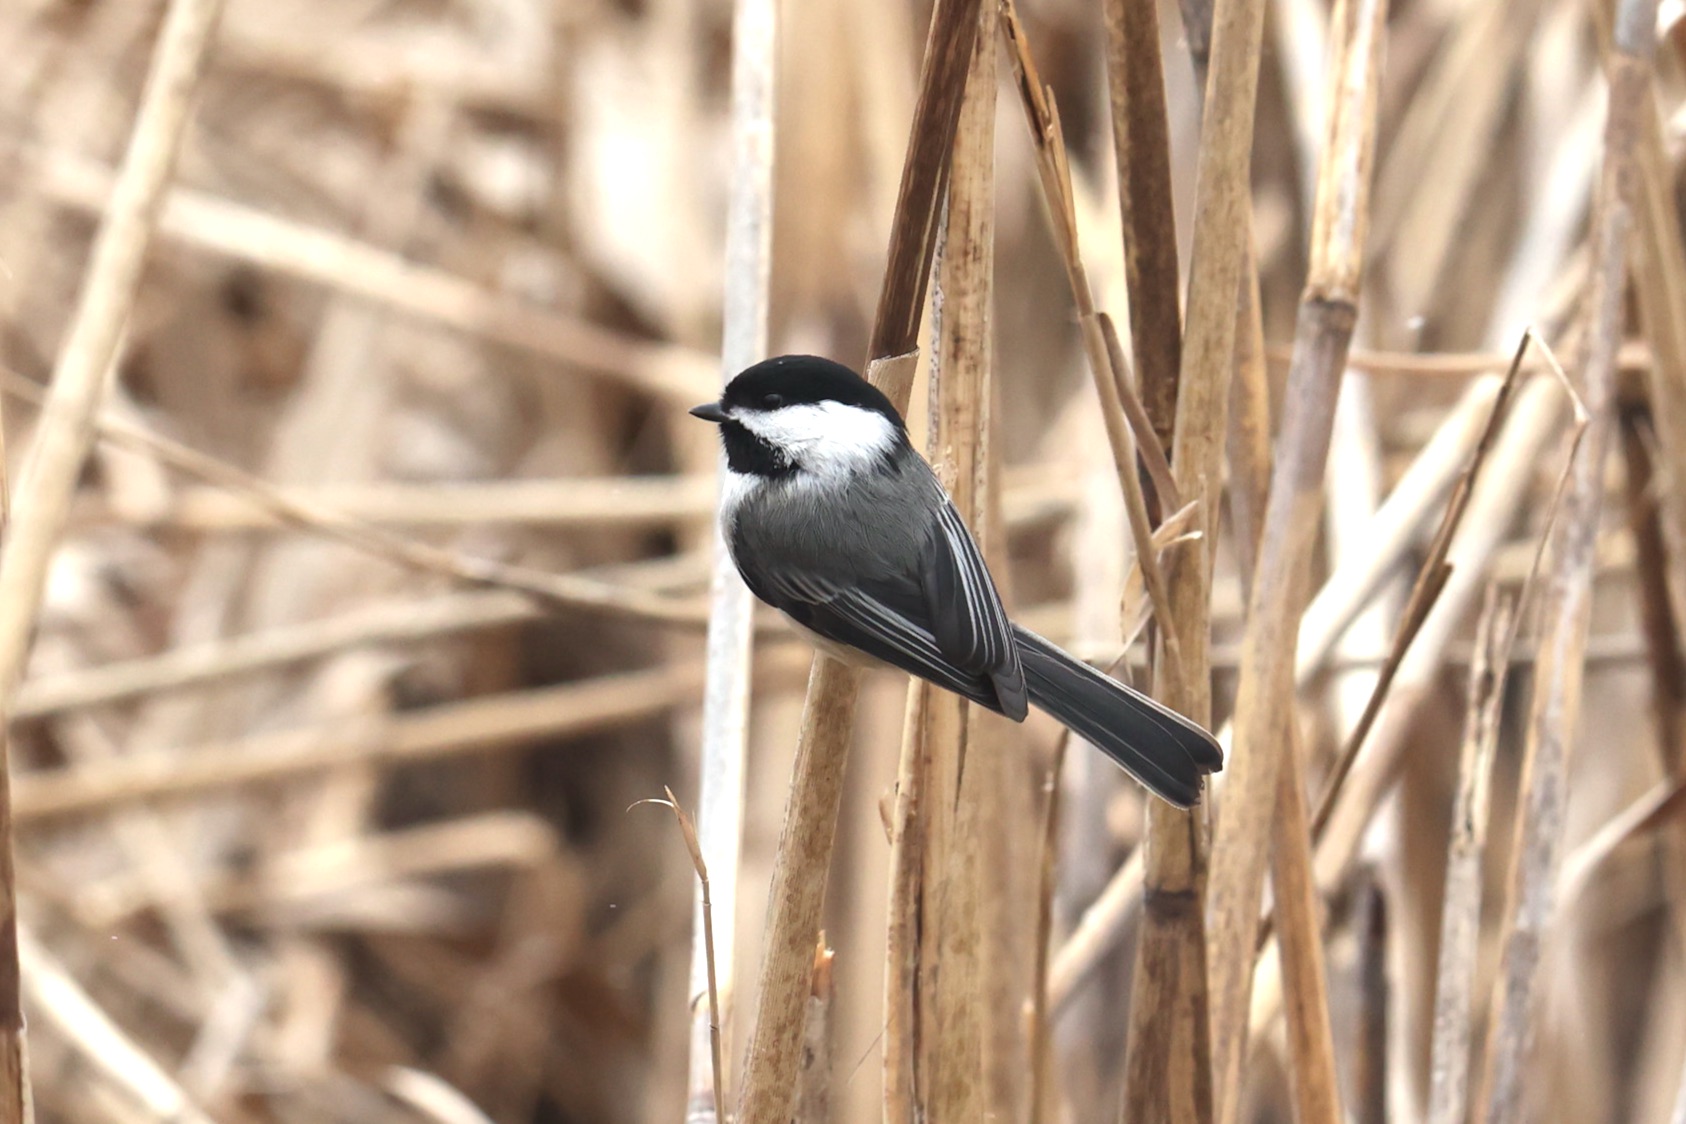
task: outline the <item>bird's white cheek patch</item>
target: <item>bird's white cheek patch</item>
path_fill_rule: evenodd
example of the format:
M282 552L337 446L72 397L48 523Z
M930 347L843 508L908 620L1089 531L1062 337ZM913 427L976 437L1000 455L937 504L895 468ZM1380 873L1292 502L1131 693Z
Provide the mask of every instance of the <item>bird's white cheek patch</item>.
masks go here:
M833 402L787 406L773 411L741 411L734 419L774 446L790 450L805 471L821 477L847 477L878 462L895 447L896 429L889 420L877 412Z

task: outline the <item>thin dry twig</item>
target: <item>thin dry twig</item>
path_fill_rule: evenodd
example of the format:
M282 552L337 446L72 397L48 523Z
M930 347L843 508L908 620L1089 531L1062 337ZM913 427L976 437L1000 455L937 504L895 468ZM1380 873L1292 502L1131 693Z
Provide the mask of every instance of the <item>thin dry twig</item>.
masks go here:
M1347 739L1323 784L1310 825L1314 838L1321 836L1347 777L1381 709L1400 666L1450 577L1451 565L1446 561L1456 534L1463 521L1480 472L1504 422L1520 378L1524 358L1536 338L1531 331L1524 332L1507 373L1498 390L1485 426L1453 491L1409 595L1388 656L1358 723Z
M694 1077L691 1101L686 1110L686 1122L708 1119L707 1112L711 1107L714 1121L725 1121L726 1088L723 1075L722 1008L716 961L715 933L708 867L695 823L680 805L670 788L664 788L665 799L650 798L636 802L633 807L646 804L665 806L671 811L677 823L698 879L699 949L703 964L703 980L706 1003L704 1020L710 1081L705 1090L711 1105L699 1106L696 1102L699 1093Z

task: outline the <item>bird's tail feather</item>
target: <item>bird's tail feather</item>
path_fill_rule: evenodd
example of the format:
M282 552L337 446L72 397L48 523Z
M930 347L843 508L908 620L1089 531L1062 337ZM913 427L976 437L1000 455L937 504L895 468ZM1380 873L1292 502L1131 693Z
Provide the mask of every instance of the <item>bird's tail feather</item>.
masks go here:
M1199 801L1204 775L1222 768L1222 753L1214 738L1194 723L1081 662L1043 638L1020 627L1013 626L1031 701L1108 755L1154 793L1184 809Z

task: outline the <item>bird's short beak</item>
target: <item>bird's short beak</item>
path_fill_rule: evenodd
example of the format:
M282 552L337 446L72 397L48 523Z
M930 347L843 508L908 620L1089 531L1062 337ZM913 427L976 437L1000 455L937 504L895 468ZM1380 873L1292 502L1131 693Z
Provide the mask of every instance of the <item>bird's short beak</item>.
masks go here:
M708 402L692 408L689 413L693 416L715 423L722 423L728 420L728 415L718 402Z

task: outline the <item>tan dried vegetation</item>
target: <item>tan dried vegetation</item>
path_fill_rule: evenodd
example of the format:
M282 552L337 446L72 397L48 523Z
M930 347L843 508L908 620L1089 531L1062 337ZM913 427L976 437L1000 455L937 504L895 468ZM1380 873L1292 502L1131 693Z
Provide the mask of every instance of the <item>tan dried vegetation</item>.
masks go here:
M1326 1123L1686 1122L1686 252L1682 237L1682 8L1649 0L933 0L14 0L0 6L0 386L8 480L0 584L0 1121L616 1124L633 1121ZM1016 728L931 691L815 661L754 610L712 535L713 435L683 414L741 365L786 350L856 361L900 403L977 530L1018 615L1224 733L1230 764L1192 815L1153 805L1107 762L1038 719Z

